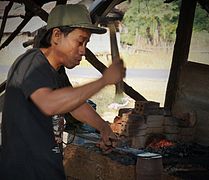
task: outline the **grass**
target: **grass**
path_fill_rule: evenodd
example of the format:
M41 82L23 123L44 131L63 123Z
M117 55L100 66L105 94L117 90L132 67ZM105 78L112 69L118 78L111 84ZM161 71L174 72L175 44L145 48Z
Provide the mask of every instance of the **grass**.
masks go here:
M120 52L121 57L123 60L125 64L126 68L132 68L139 69L137 68L144 69L169 69L170 67L171 60L172 56L172 52L170 49L169 51L161 50L156 49L151 52L140 52L136 54L134 54L124 50ZM111 60L106 60L108 59L103 56L99 56L98 58L104 65L109 66L109 65L111 62ZM83 67L87 67L92 66L88 62L87 60L83 59L81 62L80 66Z
M137 54L132 54L125 51L120 54L122 54L121 56L124 60L125 64L127 68L131 68L150 69L168 69L170 66L171 61L172 53L171 51L168 52L160 50L154 50L151 52L141 52Z

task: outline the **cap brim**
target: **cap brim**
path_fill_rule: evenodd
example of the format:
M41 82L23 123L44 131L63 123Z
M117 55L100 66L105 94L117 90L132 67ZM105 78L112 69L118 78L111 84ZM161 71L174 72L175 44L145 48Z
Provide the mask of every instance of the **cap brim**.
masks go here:
M92 33L99 34L103 34L107 32L108 31L104 28L94 26L94 25L89 24L87 25L71 25L70 27L78 28L82 28L87 29Z

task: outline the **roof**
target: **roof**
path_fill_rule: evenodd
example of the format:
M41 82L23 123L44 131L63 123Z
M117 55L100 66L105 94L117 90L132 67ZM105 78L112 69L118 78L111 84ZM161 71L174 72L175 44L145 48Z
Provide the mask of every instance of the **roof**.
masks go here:
M24 2L21 0L19 1L15 1L15 2L9 11L7 21L4 32L6 33L10 32L9 33L13 32L16 28L21 22L26 13L24 4L17 2ZM73 4L78 3L85 4L90 11L92 12L92 16L94 16L99 13L103 13L105 8L109 5L111 1L109 0L103 1L105 0L68 0L67 3L69 4ZM46 23L38 17L35 17L31 19L21 31L22 32L32 32L45 25ZM43 4L43 6L41 5L42 9L49 13L54 6L56 5L56 1L48 0L42 0L44 1L36 0L31 0L31 2L35 2L36 4ZM11 1L0 1L0 23L2 23L2 19L4 14L5 9L9 3ZM113 16L117 17L121 19L122 15L117 9L114 13L114 15L110 13L110 17ZM102 4L102 6L99 5ZM118 2L121 0L117 1Z

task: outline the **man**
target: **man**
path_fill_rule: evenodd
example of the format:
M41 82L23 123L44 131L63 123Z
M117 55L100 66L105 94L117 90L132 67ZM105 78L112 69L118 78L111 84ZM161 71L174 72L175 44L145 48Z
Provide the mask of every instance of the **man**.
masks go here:
M62 129L58 128L53 129L53 125L62 124L64 116L69 113L80 121L88 124L100 131L102 138L101 147L106 150L111 143L111 139L116 138L109 126L95 111L91 106L86 103L86 100L107 85L118 83L123 79L125 73L125 69L121 61L112 64L104 73L102 77L95 81L79 87L72 88L65 73L63 66L67 68L72 68L80 64L81 59L85 54L86 45L90 38L91 33L96 33L100 34L105 32L105 29L94 26L91 22L88 10L82 5L59 5L52 10L48 18L47 27L47 32L41 42L41 48L34 48L28 51L17 59L12 66L8 75L2 124L2 159L0 169L2 171L0 179L35 180L49 179L50 180L64 180L65 178L62 161L62 154L59 148L57 136L59 136Z

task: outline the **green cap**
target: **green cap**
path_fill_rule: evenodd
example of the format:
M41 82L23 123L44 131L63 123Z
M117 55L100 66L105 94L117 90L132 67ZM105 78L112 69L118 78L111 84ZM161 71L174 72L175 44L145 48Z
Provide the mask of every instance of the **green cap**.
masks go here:
M89 11L87 10L86 6L79 4L67 4L65 5L58 5L53 8L48 17L47 26L46 25L47 30L48 30L55 27L66 26L78 28L83 28L87 29L92 33L102 34L106 32L106 29L98 27L92 23Z

